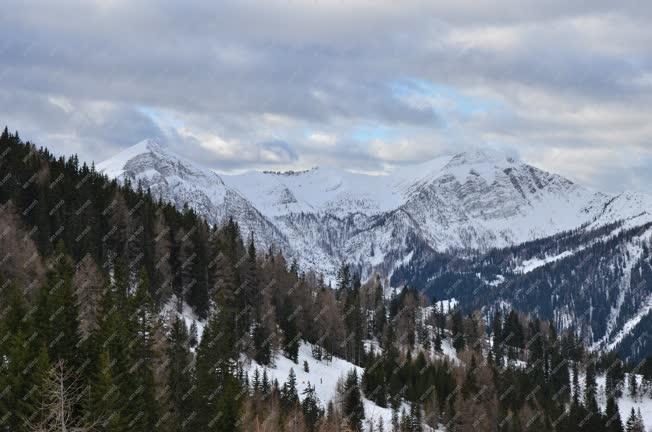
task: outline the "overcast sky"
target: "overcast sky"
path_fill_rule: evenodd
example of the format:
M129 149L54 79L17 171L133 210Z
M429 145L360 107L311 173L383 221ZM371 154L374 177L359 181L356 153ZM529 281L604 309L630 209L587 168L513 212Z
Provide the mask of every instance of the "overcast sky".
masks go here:
M113 0L46 1L4 0L0 18L0 120L22 136L57 152L78 153L82 159L100 161L143 139L155 136L190 158L220 170L307 168L316 165L333 165L371 173L469 148L489 147L517 155L538 167L559 173L592 188L613 192L628 190L646 191L652 180L652 3L639 1L441 0L416 1L348 0L185 1Z

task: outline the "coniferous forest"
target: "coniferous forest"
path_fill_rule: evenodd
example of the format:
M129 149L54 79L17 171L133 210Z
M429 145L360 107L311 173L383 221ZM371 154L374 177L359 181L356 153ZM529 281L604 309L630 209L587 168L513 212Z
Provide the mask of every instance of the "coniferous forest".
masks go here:
M161 201L139 185L112 181L75 157L58 157L4 129L0 141L0 431L401 431L644 431L640 411L620 415L617 402L624 398L643 401L652 396L652 358L635 363L623 362L616 353L589 352L575 333L558 333L551 323L512 309L465 311L427 297L419 286L390 290L379 276L365 281L344 261L333 284L285 259L281 250L257 248L256 233L241 232L236 221L229 219L219 226L210 226L187 207L180 209ZM312 360L328 365L338 358L357 366L332 383L337 397L322 401L310 386L300 392L295 371L309 371L308 362L299 362L299 348L310 345ZM281 383L267 374L282 357L296 364ZM365 401L392 412L391 422L372 417L365 408Z

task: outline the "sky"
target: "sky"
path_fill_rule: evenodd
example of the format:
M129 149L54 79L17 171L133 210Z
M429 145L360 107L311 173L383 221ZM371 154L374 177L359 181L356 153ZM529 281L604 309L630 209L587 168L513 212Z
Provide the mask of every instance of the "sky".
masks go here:
M639 1L441 0L268 0L264 1L72 0L43 1L5 0L0 17L0 121L31 141L63 154L77 153L84 161L100 161L146 138L157 138L184 156L225 173L250 169L304 169L320 164L358 171L379 173L444 154L486 147L514 155L540 168L563 175L590 188L614 193L627 190L648 192L652 172L652 3Z

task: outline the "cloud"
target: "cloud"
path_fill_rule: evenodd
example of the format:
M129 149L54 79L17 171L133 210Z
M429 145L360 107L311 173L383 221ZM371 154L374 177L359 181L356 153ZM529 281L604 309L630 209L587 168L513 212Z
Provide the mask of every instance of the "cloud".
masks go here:
M589 2L514 0L436 1L407 0L400 5L388 0L318 1L177 1L65 0L58 2L9 0L0 19L0 115L12 129L59 152L77 152L85 160L100 160L144 138L156 135L195 160L222 170L254 168L297 168L328 164L359 170L377 170L475 146L489 146L516 151L533 163L603 190L645 189L650 150L652 103L651 3L599 0ZM599 169L586 169L580 152L588 153Z

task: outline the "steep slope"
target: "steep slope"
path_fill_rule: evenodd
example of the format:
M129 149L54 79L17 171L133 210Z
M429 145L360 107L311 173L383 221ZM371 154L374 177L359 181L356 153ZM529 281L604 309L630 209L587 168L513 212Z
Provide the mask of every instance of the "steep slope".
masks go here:
M202 168L174 154L155 140L145 140L119 153L114 157L97 165L97 170L121 181L129 181L134 185L140 184L144 188L149 188L154 195L172 203L180 209L187 205L212 224L218 224L233 216L237 220L245 237L253 232L261 245L267 247L273 244L282 247L288 246L284 235L242 195L224 183L219 175L210 170Z

